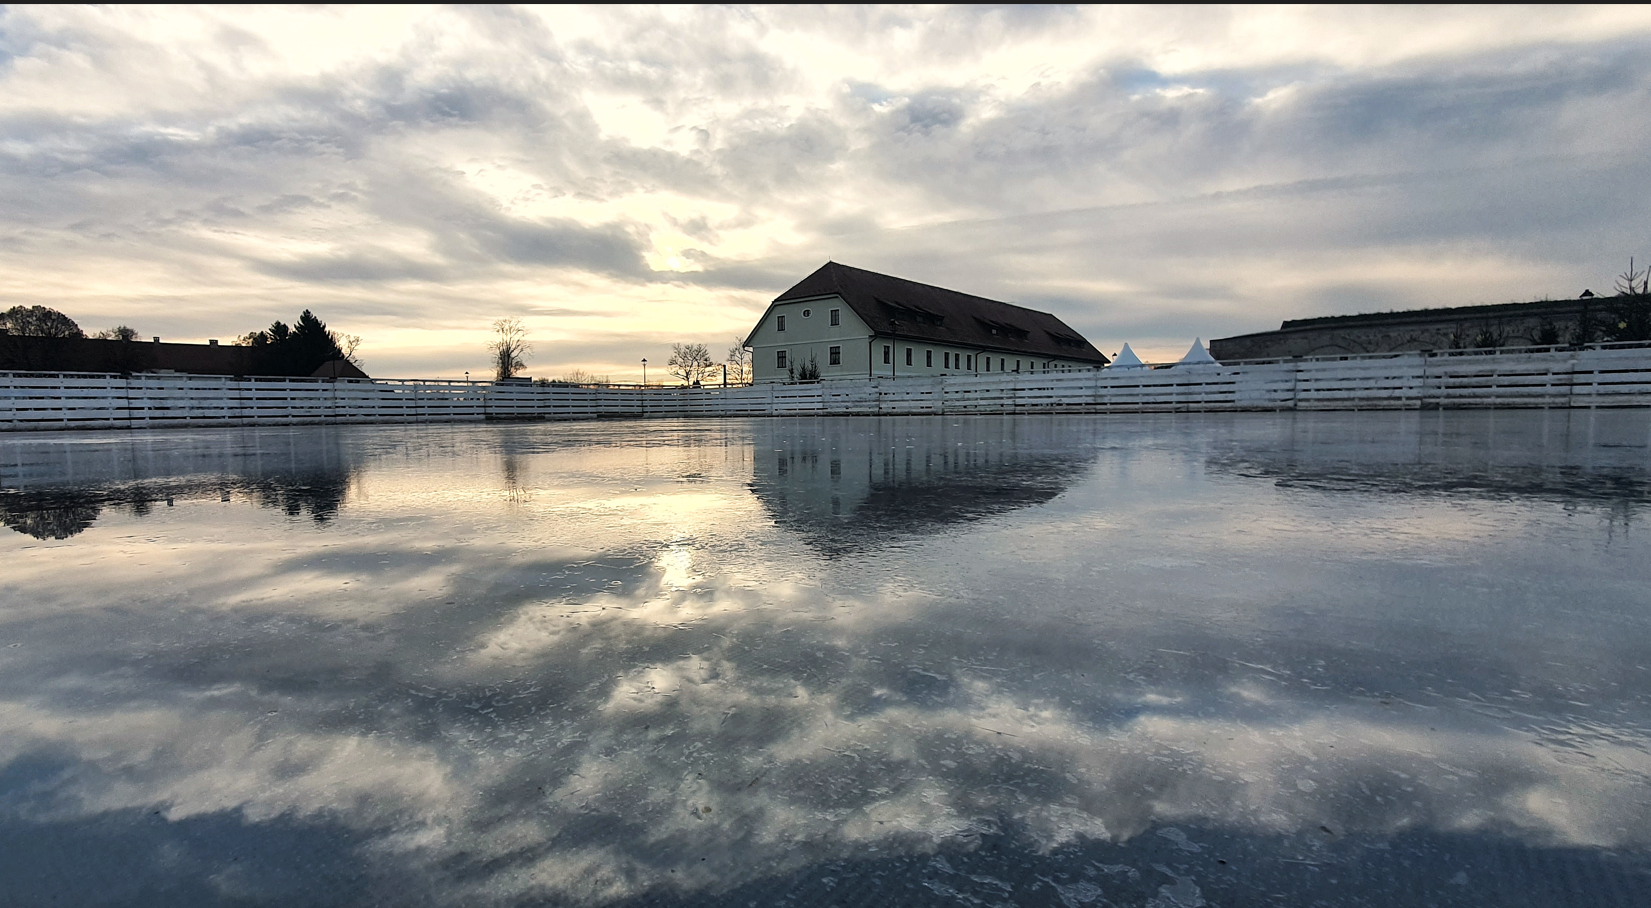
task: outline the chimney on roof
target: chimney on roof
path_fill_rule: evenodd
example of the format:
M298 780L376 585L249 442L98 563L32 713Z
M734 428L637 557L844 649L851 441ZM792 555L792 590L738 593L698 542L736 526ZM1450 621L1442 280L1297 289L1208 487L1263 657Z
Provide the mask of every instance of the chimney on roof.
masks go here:
M210 347L211 346L218 346L219 342L217 339L209 339L208 343Z
M157 344L161 343L161 339L158 335L153 337L153 342Z

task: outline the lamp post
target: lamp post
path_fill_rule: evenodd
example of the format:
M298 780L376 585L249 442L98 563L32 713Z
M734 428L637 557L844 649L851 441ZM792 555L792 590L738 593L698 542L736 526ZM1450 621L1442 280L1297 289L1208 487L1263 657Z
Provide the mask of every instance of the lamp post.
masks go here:
M642 383L645 390L646 385L646 369L647 361L646 357L641 359L643 378Z

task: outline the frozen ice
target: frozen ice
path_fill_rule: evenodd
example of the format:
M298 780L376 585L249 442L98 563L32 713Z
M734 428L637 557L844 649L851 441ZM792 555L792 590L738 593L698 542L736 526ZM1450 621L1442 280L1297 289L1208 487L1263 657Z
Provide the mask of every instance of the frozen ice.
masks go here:
M1651 534L1651 412L1605 410L607 422L6 435L0 442L0 713L0 868L19 903L127 901L173 892L179 904L231 901L460 904L675 905L861 903L1231 904L1239 890L1331 905L1350 897L1327 881L1358 878L1361 904L1391 905L1459 878L1451 897L1466 905L1562 904L1569 879L1588 879L1605 904L1645 904L1651 836Z

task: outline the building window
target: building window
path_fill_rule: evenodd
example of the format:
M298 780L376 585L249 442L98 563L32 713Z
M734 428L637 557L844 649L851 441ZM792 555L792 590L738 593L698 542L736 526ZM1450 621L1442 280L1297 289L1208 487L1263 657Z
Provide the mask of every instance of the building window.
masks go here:
M781 369L786 369L788 365L787 358L787 351L783 350L776 351L776 368Z
M1017 358L1014 370L1016 374L1017 373L1021 372L1021 361Z
M926 367L933 368L933 350L926 350L925 363Z
M943 363L945 368L950 368L950 356L951 356L949 352L943 352Z
M889 345L883 345L883 360L884 364L892 364L892 347Z
M829 346L829 364L833 366L841 366L841 346Z
M984 372L991 372L991 361L989 356L984 357Z
M785 315L782 314L777 316L777 331L782 332L786 331L785 324Z
M909 366L913 365L913 348L908 347L905 352L905 364Z
M807 318L811 317L811 309L806 308L802 310L802 317Z
M965 369L968 371L973 371L974 367L974 360L973 355L966 356L966 362Z
M833 308L829 312L829 322L830 326L840 326L840 309Z

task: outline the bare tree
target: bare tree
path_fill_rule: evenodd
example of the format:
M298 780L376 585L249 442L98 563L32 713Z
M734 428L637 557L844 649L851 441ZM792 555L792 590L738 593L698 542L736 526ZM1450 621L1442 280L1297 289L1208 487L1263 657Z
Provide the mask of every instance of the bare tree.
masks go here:
M1651 268L1636 270L1634 257L1630 257L1630 268L1616 277L1615 288L1619 296L1641 295L1651 291Z
M527 340L528 332L520 318L511 317L498 320L493 324L495 340L487 346L495 372L495 379L502 380L513 378L526 367L523 357L532 351L532 344Z
M591 384L596 383L597 379L593 374L585 370L578 368L573 368L566 371L558 380L561 382L571 384Z
M700 382L711 374L714 364L706 344L691 344L675 343L673 347L673 353L667 364L670 374L683 380L685 384L692 385Z
M735 338L734 342L728 349L726 360L729 382L737 384L748 384L752 378L751 371L752 359L750 350L744 346L743 339Z
M137 340L138 334L135 329L125 325L120 325L113 328L99 331L91 336L95 339L130 341Z
M1615 284L1618 299L1607 305L1609 315L1603 327L1602 336L1604 340L1614 342L1651 340L1651 268L1637 269L1631 256L1628 269L1617 277Z
M334 340L345 360L359 368L362 363L357 351L361 343L361 336L353 335L333 334Z

